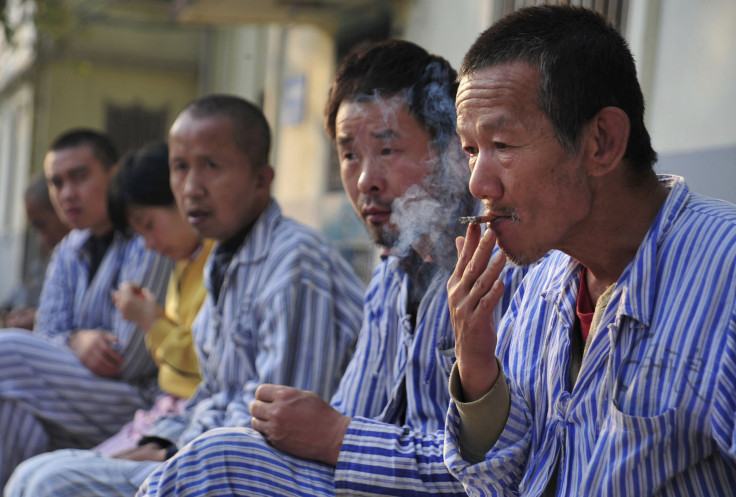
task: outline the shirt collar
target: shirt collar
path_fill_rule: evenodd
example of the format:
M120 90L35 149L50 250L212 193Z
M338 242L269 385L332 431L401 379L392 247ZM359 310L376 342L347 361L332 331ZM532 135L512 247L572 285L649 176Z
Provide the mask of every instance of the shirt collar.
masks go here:
M659 181L668 188L670 192L631 262L627 265L615 286L610 302L619 301L616 309L607 308L607 312L627 315L648 326L650 322L656 291L654 285L656 281L656 258L657 248L672 228L688 199L690 192L683 178L671 175L658 175ZM542 297L551 302L555 302L564 316L572 316L574 311L575 297L579 287L579 276L582 265L574 259L560 252L549 260L556 268L542 291Z

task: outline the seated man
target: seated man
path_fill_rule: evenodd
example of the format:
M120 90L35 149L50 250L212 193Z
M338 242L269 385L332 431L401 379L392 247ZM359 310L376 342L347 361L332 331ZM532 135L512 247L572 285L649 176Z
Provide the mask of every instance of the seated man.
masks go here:
M624 39L596 12L578 8L547 6L521 10L499 21L478 38L465 57L457 97L459 133L471 160L470 192L485 201L490 212L500 216L488 237L470 229L448 287L456 339L457 366L452 378L453 404L448 415L446 462L471 495L694 496L733 495L736 488L736 237L736 206L692 193L681 178L654 174L655 157L644 122L644 104L633 59ZM553 249L558 249L528 273L498 329L488 310L500 296L495 281L504 259L498 257L484 273L496 239L508 258L525 264Z
M202 381L182 413L160 418L139 442L138 448L112 458L89 451L61 451L33 458L20 467L6 488L6 496L82 495L133 496L144 479L180 447L211 428L249 426L251 418L248 408L260 383L268 382L289 385L313 391L316 396L328 398L334 391L354 349L360 325L363 288L352 269L322 235L281 215L280 207L270 195L274 171L268 164L270 133L267 121L258 107L236 97L215 95L201 98L188 105L175 120L169 135L171 187L181 212L201 237L217 240L205 267L205 285L209 293L192 327Z
M253 429L214 430L196 440L150 477L139 493L147 495L270 495L274 496L451 494L465 495L461 484L448 472L442 460L444 418L449 400L447 382L454 355L454 341L447 304L446 283L456 261L455 236L463 231L458 216L474 213L478 207L467 190L467 165L455 133L455 72L444 59L429 54L423 49L406 41L390 41L365 47L345 58L331 88L325 114L327 132L337 145L343 185L357 213L377 243L387 248L389 255L375 271L364 303L364 319L357 350L330 405L308 392L280 386L262 384L251 407ZM513 269L506 274L509 298L522 271ZM510 298L496 308L498 318Z
M140 329L122 318L112 302L111 294L124 280L134 281L147 287L162 302L172 264L170 260L145 249L143 240L115 230L107 212L106 193L117 159L114 147L106 136L92 130L72 130L57 137L45 158L44 170L52 202L59 217L75 228L58 244L48 268L33 333L25 331L0 332L0 473L3 485L18 463L36 454L62 447L92 447L115 433L140 408L149 407L155 396L157 369L149 355Z
M46 179L42 173L32 178L25 190L24 199L24 207L29 223L37 233L40 243L39 252L31 264L26 277L2 306L3 310L0 326L11 328L22 328L32 330L45 274L49 259L54 248L64 237L69 232L69 228L59 217L54 209L50 199Z

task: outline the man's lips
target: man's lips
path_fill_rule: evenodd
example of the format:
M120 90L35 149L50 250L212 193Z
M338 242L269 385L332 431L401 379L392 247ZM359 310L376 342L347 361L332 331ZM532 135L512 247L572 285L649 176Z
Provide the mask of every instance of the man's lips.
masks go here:
M187 220L191 225L196 225L202 223L209 216L209 212L202 209L198 209L194 208L196 209L191 209L187 210L186 214Z
M365 220L370 223L375 224L380 223L384 223L389 221L391 214L391 210L382 208L367 208L362 210L362 214Z
M82 212L82 209L78 207L70 207L63 210L68 219L75 219L81 216Z
M494 212L486 211L485 214L490 215L494 217L489 223L491 228L495 231L503 225L509 222L513 221L513 214L508 212L500 211L502 212Z

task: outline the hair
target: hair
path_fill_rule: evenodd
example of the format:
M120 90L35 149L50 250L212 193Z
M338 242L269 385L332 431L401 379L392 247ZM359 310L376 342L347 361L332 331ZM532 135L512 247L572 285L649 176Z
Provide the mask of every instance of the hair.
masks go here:
M108 191L108 210L111 220L117 229L124 231L128 228L128 216L130 207L175 207L175 200L169 184L168 147L167 143L153 143L128 152L121 159L116 172L110 183Z
M360 101L375 97L387 98L397 95L405 94L409 111L428 132L437 150L442 152L455 136L456 114L454 103L457 89L457 74L448 61L439 56L430 54L424 49L413 43L403 40L391 40L380 42L373 42L359 45L342 60L329 93L324 113L326 133L334 143L336 136L336 117L342 101Z
M67 131L60 135L54 140L49 148L50 151L55 151L82 146L87 146L91 149L93 154L102 164L104 168L109 170L117 163L118 157L117 151L110 138L106 135L100 132L91 129L79 128Z
M32 177L27 186L24 193L24 197L27 199L32 199L36 201L40 207L55 212L50 198L47 181L45 177L41 172Z
M268 165L271 142L270 127L261 109L249 102L237 96L221 94L216 94L199 98L191 102L181 111L180 116L186 114L197 119L212 117L227 117L233 124L233 139L235 143L248 157L252 166L256 168L261 166Z
M583 8L555 5L546 5L521 9L504 17L480 35L466 54L460 70L461 78L484 68L504 63L523 62L539 69L540 78L538 105L551 121L558 141L571 155L578 151L583 128L603 107L612 106L622 109L628 116L630 123L630 134L624 158L628 160L636 172L643 172L651 169L657 158L644 123L644 100L637 78L634 60L626 42L619 32L597 13Z

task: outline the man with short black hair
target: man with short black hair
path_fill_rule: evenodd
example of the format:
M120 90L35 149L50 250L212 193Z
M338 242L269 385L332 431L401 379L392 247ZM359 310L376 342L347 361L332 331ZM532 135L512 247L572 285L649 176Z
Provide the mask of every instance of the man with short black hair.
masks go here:
M472 226L459 244L459 262L447 286L456 339L457 362L451 378L452 403L447 422L446 463L471 495L576 495L621 496L726 495L736 488L736 293L736 206L692 193L681 177L654 174L655 157L644 122L644 104L632 56L623 37L596 12L580 8L540 5L508 15L479 36L464 58L457 97L458 131L470 159L470 190L496 219L485 236ZM502 295L497 278L505 260L491 255L496 242L510 260L526 264L557 248L526 275L503 321L494 320L489 311Z
M58 216L75 229L57 246L47 271L36 319L35 332L7 331L0 333L0 437L0 481L3 485L17 464L33 455L60 447L91 447L112 436L139 408L149 407L157 391L157 367L148 354L140 329L122 318L112 302L111 293L124 281L134 281L148 288L162 302L172 262L146 249L141 238L114 230L107 212L106 190L114 171L117 155L108 137L94 130L76 129L62 134L52 144L45 158L44 169L51 199Z

